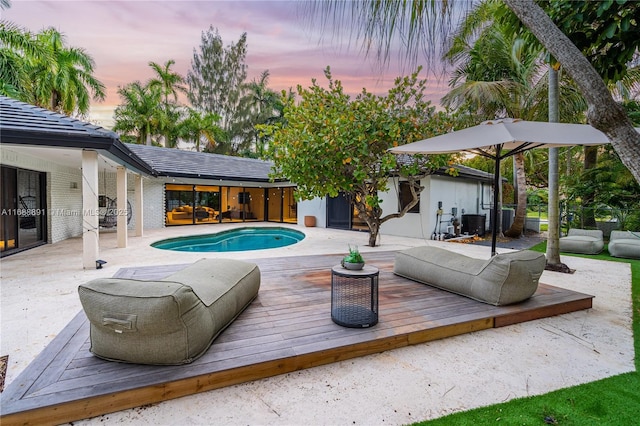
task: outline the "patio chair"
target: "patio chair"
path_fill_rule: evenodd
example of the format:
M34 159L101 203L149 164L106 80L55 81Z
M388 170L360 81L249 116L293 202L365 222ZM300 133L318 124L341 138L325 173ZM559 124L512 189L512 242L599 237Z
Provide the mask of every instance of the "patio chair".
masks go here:
M201 221L209 219L210 215L208 211L203 208L199 208L195 210L196 219L197 221Z
M582 254L599 254L604 248L603 230L590 230L574 228L570 228L566 237L559 238L559 246L560 252L564 252Z

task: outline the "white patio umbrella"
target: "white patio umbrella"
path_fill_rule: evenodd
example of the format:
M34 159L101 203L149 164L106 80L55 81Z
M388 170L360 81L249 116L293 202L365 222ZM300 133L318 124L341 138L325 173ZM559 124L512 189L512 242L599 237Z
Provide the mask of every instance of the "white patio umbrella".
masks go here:
M426 139L393 148L388 151L397 154L441 154L465 152L481 155L495 160L494 191L494 204L491 216L492 240L492 255L496 255L497 226L498 210L498 197L500 185L500 163L502 159L534 148L546 148L579 145L599 145L609 143L607 135L589 125L527 121L515 119L503 119L483 122L479 125Z

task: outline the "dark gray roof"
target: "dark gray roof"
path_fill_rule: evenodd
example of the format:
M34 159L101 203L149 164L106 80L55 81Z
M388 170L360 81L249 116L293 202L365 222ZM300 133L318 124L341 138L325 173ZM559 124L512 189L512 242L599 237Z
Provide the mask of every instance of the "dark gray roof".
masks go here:
M0 96L0 117L3 134L3 140L10 131L19 131L22 133L45 134L56 134L62 137L92 137L104 139L118 139L118 134L98 126L88 123L57 113L16 100L8 97Z
M494 174L490 173L462 165L457 164L452 166L454 168L458 170L458 175L457 177L489 182L493 182L494 178ZM398 158L401 164L410 164L415 160L412 154L399 154ZM448 173L449 167L442 167L433 174L444 176L452 176Z
M466 178L483 181L493 182L494 178L493 173L490 173L462 165L457 164L452 166L453 168L458 169L458 177ZM451 176L447 173L447 167L441 169L435 174L442 175L447 175Z
M117 134L104 128L10 98L0 95L0 143L8 144L101 150L105 155L123 162L144 173L152 174L152 170L134 154L126 148L119 138Z
M269 182L269 174L272 168L272 163L264 160L246 158L182 150L173 148L164 148L146 145L126 144L127 147L151 166L160 176L209 179L238 181Z

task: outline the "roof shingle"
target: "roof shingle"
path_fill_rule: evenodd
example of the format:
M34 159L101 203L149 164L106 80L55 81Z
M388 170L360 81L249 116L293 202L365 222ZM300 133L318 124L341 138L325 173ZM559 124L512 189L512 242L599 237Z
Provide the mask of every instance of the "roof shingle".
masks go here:
M128 148L151 166L161 176L240 181L270 182L269 175L272 169L273 163L268 161L248 158L181 150L173 148L164 148L152 146L133 144L125 144Z
M116 133L90 123L85 122L45 109L10 98L4 96L0 96L0 125L3 131L18 130L25 132L32 132L51 133L63 135L88 136L112 139L119 139Z

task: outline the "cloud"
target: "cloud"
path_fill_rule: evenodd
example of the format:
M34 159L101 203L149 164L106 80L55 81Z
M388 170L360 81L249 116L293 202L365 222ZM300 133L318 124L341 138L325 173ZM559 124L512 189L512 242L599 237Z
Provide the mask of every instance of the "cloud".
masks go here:
M243 32L247 33L248 52L246 60L250 80L266 69L270 71L270 87L277 91L298 85L309 86L313 77L324 81L323 70L327 65L331 66L335 78L341 80L346 90L356 95L365 86L374 93L386 91L393 83L393 79L403 73L397 61L391 61L387 69L382 73L373 59L364 58L357 47L349 48L347 41L325 36L323 42L318 28L310 27L299 2L259 1L48 1L13 2L12 7L4 11L3 18L34 31L53 26L66 35L67 45L84 48L96 61L95 76L107 86L107 98L103 105L118 105L117 88L136 80L144 81L154 75L147 62L152 61L162 64L171 59L175 60L174 70L185 75L190 68L194 49L199 50L202 32L212 26L218 29L226 45L237 41Z

